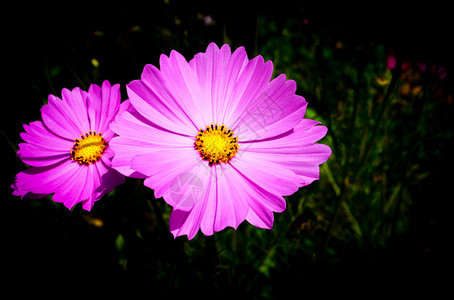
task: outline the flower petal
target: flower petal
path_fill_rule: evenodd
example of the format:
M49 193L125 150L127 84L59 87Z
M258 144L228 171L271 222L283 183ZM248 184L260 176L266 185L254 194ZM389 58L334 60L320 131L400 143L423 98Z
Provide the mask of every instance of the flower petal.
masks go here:
M142 74L141 79L133 81L127 85L127 90L131 103L138 112L151 122L161 127L174 132L192 136L198 129L194 124L190 118L181 107L178 101L174 99L174 95L169 92L167 86L169 83L165 81L160 71L155 67L151 65L146 65Z
M232 227L236 229L240 223L244 221L248 212L249 208L247 199L248 195L244 192L244 184L248 184L245 180L237 171L227 164L228 165L222 165L216 166L217 176L217 186L216 209L214 229L215 231L219 231L228 226Z
M287 167L300 177L302 181L302 186L308 185L319 178L319 165L328 160L332 152L330 148L323 144L316 144L315 142L321 139L326 133L328 129L324 126L315 126L308 128L304 125L298 126L293 131L275 138L247 143L241 144L240 149L246 149L250 153L260 153L262 159L280 164Z
M203 127L215 122L223 123L224 112L241 73L249 61L246 52L243 47L239 47L232 55L229 45L225 44L219 49L215 43L210 43L205 53L197 53L189 63L192 69L196 74L201 91L201 97L193 100L198 101L197 105L200 109L199 113L202 114L202 118L204 122L201 127Z
M62 203L69 209L81 201L88 200L88 196L83 197L93 191L85 188L86 185L93 185L89 182L92 180L92 174L88 172L89 170L88 166L82 165L78 165L70 180L65 181L62 185L56 188L55 193L52 198L55 202Z
M153 152L148 154L136 155L131 161L131 169L132 169L148 177L145 183L145 185L155 190L155 197L157 198L164 197L168 204L173 206L177 206L180 204L172 197L167 197L168 193L172 191L172 187L175 179L183 174L190 173L195 174L198 178L202 178L204 173L208 171L207 169L202 169L200 165L201 159L194 155L194 149L183 149L171 149ZM181 159L181 157L188 157L189 159ZM194 156L194 160L189 158Z
M283 197L272 194L260 187L250 182L241 174L229 165L217 165L210 168L211 172L203 180L203 192L201 198L190 210L182 209L173 209L170 219L170 227L171 231L175 237L187 234L189 239L192 239L200 228L205 235L212 235L215 231L219 231L228 226L235 228L246 219L251 223L262 228L271 228L273 224L273 212L282 212L286 206L285 201Z
M42 122L38 121L23 126L26 132L20 134L22 138L26 143L19 144L20 148L16 155L26 164L39 167L52 165L70 157L70 153L73 143L73 142L55 135L45 127Z
M18 150L17 155L23 162L31 166L40 167L52 165L66 159L70 158L70 149L65 152L58 151L54 151L36 146L32 144L26 143L22 143L18 145L20 149Z
M149 145L149 147L159 148L182 147L193 146L194 141L194 137L190 137L173 133L156 127L157 126L146 119L136 112L127 112L127 111L116 117L117 118L110 126L118 135L142 142Z
M100 126L102 115L102 105L103 105L102 101L101 88L95 84L91 84L88 91L87 100L87 112L89 117L90 125L90 129L91 131L99 133L99 132L103 133L105 132L100 130Z
M146 176L142 174L131 168L131 161L134 156L148 153L152 153L154 151L148 143L140 142L136 140L131 139L120 136L121 137L115 137L109 142L109 146L115 154L112 160L112 168L113 168L122 174L129 177L138 178L145 178Z
M249 223L259 228L266 229L272 229L274 221L274 216L273 212L257 201L258 202L253 202L249 209L246 219Z
M296 88L296 83L292 80L286 81L286 76L282 74L269 83L256 98L245 107L243 111L239 111L237 115L239 116L232 128L240 141L249 141L265 139L284 133L292 129L299 124L304 116L307 104L304 98L295 94Z
M189 240L193 238L201 227L202 219L208 219L204 222L202 232L209 235L213 233L213 221L209 222L208 218L211 216L205 214L207 204L215 195L215 188L212 187L214 181L213 178L213 168L211 168L209 174L201 178L203 187L200 201L195 204L192 209L188 211L176 209L173 209L169 221L170 232L175 236L187 235Z
M87 92L81 90L81 89L77 87L72 90L64 89L62 91L62 99L66 106L67 112L70 114L73 121L77 126L81 133L85 133L85 132L89 131L90 127L88 118L87 103Z
M11 186L14 190L13 195L20 196L23 198L28 198L34 194L48 195L54 193L63 184L72 178L77 169L78 165L69 159L68 159L54 165L42 167L33 167L18 173L16 176L14 184Z
M25 132L21 133L20 135L23 140L28 143L33 144L42 148L49 149L57 151L66 152L72 148L75 139L65 139L51 132L48 128L44 126L43 122L39 121L35 121L28 124L24 124Z
M265 140L254 141L250 142L240 143L240 147L249 151L254 152L269 153L267 154L275 153L284 155L287 154L300 154L307 153L307 149L304 148L312 145L318 141L326 135L327 129L325 126L315 126L305 130L302 130L297 127L292 131L286 134Z
M71 140L80 137L82 131L79 126L73 119L72 115L69 111L69 109L65 103L60 99L52 95L49 95L48 100L49 104L45 105L41 108L41 113L43 121L46 127L50 129L53 133L64 138Z
M169 92L176 100L181 107L183 112L187 115L196 127L196 130L212 122L211 102L204 97L196 74L191 68L189 64L181 54L173 50L168 57L164 55L161 55L160 60L160 65L162 74Z
M116 114L120 107L121 97L120 89L120 85L116 84L112 86L108 81L104 81L101 88L102 104L102 109L99 122L99 126L97 130L103 133L109 128L109 125L113 120Z
M243 151L242 154L238 153L236 157L232 159L230 163L235 169L246 177L250 184L255 184L273 194L286 196L292 194L298 190L298 188L301 184L300 178L292 171L283 165L273 161L266 160L266 156L258 153Z
M100 177L100 188L96 189L96 192L100 194L96 196L98 200L104 195L113 191L116 186L125 182L125 177L115 170L107 166L103 163L97 163L96 166L98 170L98 173Z
M175 209L180 210L187 211L191 210L196 203L200 201L204 193L204 189L206 185L203 180L207 175L203 169L199 168L201 166L196 166L190 170L186 170L182 173L178 173L170 182L170 186L163 196L166 202L170 205Z
M248 62L246 66L242 71L236 85L234 87L230 99L226 99L227 103L226 107L224 109L223 124L233 128L238 122L246 108L253 104L255 99L263 93L263 91L267 86L271 77L273 69L272 62L270 61L265 62L261 56L257 56Z

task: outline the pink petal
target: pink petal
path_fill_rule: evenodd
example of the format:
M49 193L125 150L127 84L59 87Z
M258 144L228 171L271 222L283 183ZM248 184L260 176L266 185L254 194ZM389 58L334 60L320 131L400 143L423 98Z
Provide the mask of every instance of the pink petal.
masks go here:
M199 113L203 122L200 127L209 124L215 120L217 120L217 116L215 107L218 101L216 101L217 88L222 81L220 78L226 72L223 72L230 56L230 47L224 47L224 53L221 58L219 49L216 44L212 43L207 48L206 52L196 54L189 64L199 83L200 95L199 99L193 99L196 101L199 108Z
M238 119L248 106L260 95L261 95L268 84L271 78L273 67L271 61L264 62L262 56L257 56L248 62L248 63L242 72L232 92L230 99L227 99L228 103L224 110L224 114L223 123L229 127L233 127L238 121Z
M169 57L161 54L160 61L161 72L169 92L175 99L177 103L181 106L183 112L190 118L197 129L213 122L211 110L211 101L203 96L197 75L191 68L185 58L179 53L173 50L171 52Z
M73 121L77 126L81 133L82 134L89 131L90 127L88 118L87 103L87 93L76 87L72 90L64 89L62 91L62 99L66 107L68 114L70 114Z
M300 177L302 181L301 186L305 186L310 184L314 181L319 179L320 169L319 164L300 162L290 161L286 161L284 164L296 174Z
M26 132L21 134L22 139L28 143L19 144L20 149L17 153L18 157L25 163L29 165L38 167L52 165L70 157L70 152L73 145L73 142L55 135L45 127L40 120L23 126Z
M301 187L311 183L315 180L319 179L319 165L327 161L331 154L331 150L328 146L321 144L314 144L326 135L327 129L325 126L312 126L319 122L312 122L302 122L294 128L294 130L285 134L269 139L252 142L240 143L240 148L250 153L256 153L262 155L262 159L286 166L301 178Z
M141 115L136 112L125 112L115 118L117 119L110 126L118 135L142 142L149 145L150 147L159 148L180 147L186 147L188 146L193 147L194 141L194 137L190 137L176 134L171 132L156 128L156 126L145 119Z
M66 104L62 100L50 94L48 100L49 104L43 106L41 109L42 118L45 125L48 128L55 134L69 140L73 140L73 142L75 138L81 137L79 136L84 133L79 126L76 121L73 120L73 117L68 108Z
M29 124L24 124L25 133L21 133L20 135L23 140L28 143L36 145L47 149L51 149L64 152L69 150L73 147L74 139L69 140L56 135L52 132L40 121L36 121Z
M256 184L247 180L244 180L241 186L244 197L247 201L249 207L255 210L258 206L260 211L266 210L273 212L280 212L284 211L286 207L286 203L284 198L280 195L273 194L268 190L259 186ZM256 210L257 214L259 212Z
M88 197L84 197L84 192L89 193L92 191L84 189L84 188L87 183L88 179L92 180L92 177L90 173L88 173L88 166L82 165L78 165L71 179L66 181L60 186L55 190L55 193L52 198L55 202L62 203L69 209L78 203L84 200L88 200Z
M244 151L245 152L238 153L236 157L231 160L230 164L250 182L255 184L273 194L286 196L292 194L297 191L301 183L300 178L292 171L281 164L265 159L268 158L260 153L256 153Z
M101 88L102 89L101 93L102 97L102 109L100 122L98 130L102 132L106 131L109 127L109 123L112 121L120 105L121 100L120 85L116 84L112 86L110 85L109 81L104 81Z
M239 111L237 115L238 117L232 129L238 137L240 141L251 141L269 138L286 132L292 129L302 121L305 112L307 103L302 96L295 95L296 83L291 80L286 81L285 75L282 74L268 84L268 85L248 106L243 108L243 111Z
M319 165L327 161L330 156L332 152L330 148L326 145L322 144L315 144L311 146L304 147L300 155L293 155L289 157L290 158L283 163L291 169L303 179L303 185L307 185L311 183L315 180L319 180Z
M247 199L247 195L244 191L243 185L245 184L245 180L237 171L227 164L228 165L220 165L216 166L217 176L217 186L216 209L214 229L215 231L219 231L228 226L232 227L236 229L240 223L244 221L248 212L249 208Z
M102 161L99 161L96 163L88 166L87 174L90 174L86 178L86 184L84 188L85 194L82 201L82 208L88 211L91 210L95 202L99 200L105 193L105 188L101 182L101 178L102 174L99 172L100 168L97 167L103 165ZM102 171L105 171L104 168L100 167ZM104 175L108 172L104 173ZM119 182L118 184L123 182Z
M103 161L99 161L96 163L88 166L88 172L84 189L85 193L81 198L83 202L83 209L90 211L96 201L100 200L104 195L113 191L116 186L120 184L124 183L125 177L114 170L105 165Z
M28 198L28 194L49 194L53 193L63 184L72 178L74 174L78 169L78 164L71 161L68 159L52 166L40 167L33 167L25 170L17 174L12 188L16 190L12 194L24 198Z
M118 84L111 86L109 81L103 81L102 88L94 84L91 85L88 91L87 102L87 108L90 121L90 130L104 134L109 129L109 125L117 112L121 102L120 85Z
M131 168L131 161L134 156L143 154L152 153L154 151L149 144L126 138L119 136L121 137L114 137L109 143L109 148L111 148L115 154L112 160L112 167L123 175L136 178L145 178L146 176L142 174Z
M95 194L95 190L99 187L100 181L99 175L95 164L91 164L87 166L81 166L87 168L86 176L82 179L85 181L83 185L82 191L78 201L75 203L82 202L83 209L90 211L93 205L96 200Z
M126 177L124 176L111 167L111 161L107 159L102 159L102 160L93 165L96 166L98 173L100 177L101 183L100 187L96 189L96 192L104 194L109 193L118 185L124 183Z
M131 162L131 168L136 171L149 177L146 181L145 185L155 190L155 195L158 199L163 196L170 206L178 206L180 203L174 202L175 198L167 197L168 192L172 192L172 186L176 178L182 174L193 173L199 178L203 177L208 170L200 167L201 163L200 164L201 159L197 156L194 149L167 149L169 150L156 151L152 153L139 155L134 156ZM181 159L186 157L188 159Z
M194 225L199 223L202 233L208 236L213 235L214 231L216 212L216 206L217 202L216 199L217 195L216 182L216 175L215 168L211 168L211 174L210 179L212 180L208 182L204 198L194 206L193 210L194 216Z
M223 123L224 112L229 101L235 85L238 83L239 76L249 61L246 53L243 47L238 48L232 55L229 45L225 44L219 49L215 43L210 43L205 53L198 53L189 63L192 69L196 73L200 87L202 95L199 99L194 99L200 101L199 106L201 110L202 117L205 122L202 127L209 125L212 122Z
M273 211L282 212L286 206L285 201L282 197L272 194L247 180L244 176L228 165L216 165L211 168L209 174L203 178L203 195L200 199L190 210L176 209L173 210L170 218L170 229L174 236L187 235L189 239L192 239L200 228L205 235L212 235L215 231L219 231L228 226L237 228L241 222L248 218L249 222L262 228L271 228L273 223Z
M102 101L101 88L95 84L91 84L88 91L87 100L87 110L89 118L90 124L90 131L105 133L98 128L100 128L102 109Z
M168 90L167 83L158 69L151 65L146 65L142 74L141 80L132 81L127 87L128 94L132 105L139 113L153 123L168 130L178 133L186 134L192 136L198 129L187 114L181 108L180 104L181 100L176 101Z
M162 195L167 203L175 209L180 210L187 211L191 210L194 205L202 199L205 186L203 180L209 173L206 173L206 171L195 166L194 168L184 170L184 172L177 172L171 177L170 184L166 192ZM159 191L155 190L155 194ZM153 181L152 177L150 180Z
M304 130L308 129L316 125L321 124L322 123L314 120L308 119L302 119L300 123L296 126L295 125L295 129L300 128L298 129Z
M27 143L19 144L20 149L18 150L17 155L23 162L31 166L40 167L52 165L66 159L70 158L70 149L65 152L46 149Z
M266 229L272 229L274 220L274 216L273 211L267 209L262 205L260 205L260 202L254 202L254 203L249 209L246 219L249 223L259 228Z
M146 180L145 184L149 187L156 186L155 191L155 197L163 197L166 202L173 207L180 210L190 210L193 205L200 200L202 193L200 193L202 188L208 185L203 181L210 174L210 170L204 167L203 162L200 161L195 164L190 163L176 167L167 173L166 172L167 177L154 176ZM193 186L189 189L185 190L186 189L181 190L177 187L185 181L187 185ZM187 180L183 180L186 176Z
M251 142L240 143L240 148L247 149L247 151L266 153L270 154L275 153L283 155L288 154L298 154L307 153L307 149L304 147L312 145L318 141L326 135L327 129L325 126L315 126L305 130L301 130L297 128L293 131L283 135L270 139Z
M202 219L205 218L204 212L206 208L206 204L210 197L214 195L213 186L213 180L212 176L214 176L212 173L214 169L210 168L210 173L205 176L201 178L203 186L203 193L199 202L196 203L190 211L186 211L175 209L172 212L169 221L169 225L171 233L176 237L183 235L187 235L188 239L192 239L196 234L201 227ZM208 234L212 233L212 227L207 229L205 222L204 227L204 234Z
M285 210L286 206L285 200L282 196L271 193L267 190L258 186L253 183L249 184L243 184L244 193L243 194L248 196L246 197L249 208L246 216L246 220L253 225L262 228L271 229L273 225L274 217L273 212L281 212Z
M194 165L200 161L200 157L197 157L197 153L195 149L191 148L169 148L164 150L155 150L149 153L140 155L135 155L132 160L131 163L132 168L139 172L148 176L156 175L157 173L161 174L164 172L168 172L168 168L174 167L174 164L183 164L188 161Z
M116 134L111 128L110 125L112 125L115 121L117 117L121 116L124 112L128 112L131 111L136 112L136 111L132 106L130 103L129 99L122 102L117 109L115 115L111 120L108 128L104 129L104 133L103 131L101 131L104 138L108 143Z

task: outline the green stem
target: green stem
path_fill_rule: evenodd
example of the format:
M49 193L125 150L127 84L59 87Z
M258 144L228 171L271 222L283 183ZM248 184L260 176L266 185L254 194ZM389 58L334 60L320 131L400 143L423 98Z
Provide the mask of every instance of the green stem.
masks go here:
M154 197L149 201L148 202L155 214L156 215L158 224L159 224L160 230L164 230L167 226L162 216L162 214L157 204L157 201Z
M353 174L353 178L356 178L363 166L365 161L369 156L371 148L375 140L376 135L382 121L385 110L393 92L397 82L399 75L399 71L395 71L393 75L389 86L384 97L378 112L377 119L373 127L371 132L370 137L363 151L361 151L362 154L356 166L356 170Z
M383 117L385 110L393 92L399 76L399 71L395 70L392 79L381 104L378 114L377 119L375 123L369 140L365 147L364 151L362 151L363 155L360 157L359 161L356 165L356 169L351 176L351 182L353 182L358 175L366 159L369 155L370 150L375 139L375 137ZM342 207L344 207L344 199L345 179L336 193L337 194L333 217L329 225L326 236L323 243L318 259L319 261L323 261L325 253L337 222L338 216L340 212ZM348 173L346 169L344 172L346 178L348 178ZM353 129L355 120L352 120L351 129ZM355 111L352 117L356 117L356 113ZM346 165L343 167L348 167L348 163L346 160Z
M343 183L339 194L336 198L336 202L334 210L334 214L332 219L330 223L320 252L317 258L318 261L323 261L328 245L336 224L338 216L340 212L342 205L340 205L344 202L343 197L343 193L344 185Z

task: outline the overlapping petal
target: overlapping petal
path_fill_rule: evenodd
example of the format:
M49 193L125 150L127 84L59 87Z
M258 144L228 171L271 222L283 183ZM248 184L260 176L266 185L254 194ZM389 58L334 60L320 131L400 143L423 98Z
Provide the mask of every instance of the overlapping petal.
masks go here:
M19 144L19 151L17 152L17 156L28 165L39 167L52 165L70 157L68 149L71 149L73 142L55 135L45 127L41 121L37 121L24 126L25 132L21 133L21 137L26 143Z
M254 153L260 160L274 162L283 165L291 170L300 177L302 181L301 186L307 185L319 179L319 165L327 161L331 154L331 150L327 145L315 143L326 135L328 129L324 126L315 126L319 122L301 122L291 131L279 136L265 140L243 143L242 147L247 149L248 154Z
M90 130L103 133L105 139L109 140L114 136L107 133L110 131L109 125L122 108L120 108L121 97L119 84L111 85L108 81L104 81L101 87L97 85L91 85L88 91L87 98L87 108L90 124ZM126 100L121 106L126 107L130 104Z
M201 92L200 105L200 113L204 122L205 126L215 120L220 123L224 123L224 118L227 106L230 102L234 88L237 84L241 74L249 61L244 47L240 47L232 53L229 45L225 44L220 49L212 42L207 48L206 52L197 54L189 63L195 73L199 83Z
M234 132L239 132L239 139L242 141L252 141L270 138L286 132L292 129L299 123L304 116L307 104L304 98L295 94L296 88L296 83L291 80L287 81L285 75L283 74L267 84L267 86L261 90L258 96L240 111L236 113L235 125L232 126Z

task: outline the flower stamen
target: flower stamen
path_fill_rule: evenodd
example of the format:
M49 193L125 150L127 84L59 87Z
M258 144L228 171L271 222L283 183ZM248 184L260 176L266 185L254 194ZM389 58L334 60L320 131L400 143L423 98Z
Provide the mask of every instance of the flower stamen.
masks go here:
M233 136L234 135L231 129L227 129L225 125L212 124L204 129L206 130L200 129L197 135L195 143L195 149L200 152L202 159L209 161L209 165L219 164L220 162L227 163L235 156L239 149L238 138Z
M77 162L81 165L88 165L92 163L97 162L102 156L108 144L104 139L100 133L90 131L84 135L83 134L79 140L77 137L71 151L71 159Z

